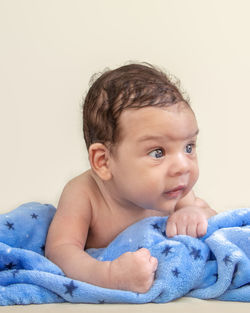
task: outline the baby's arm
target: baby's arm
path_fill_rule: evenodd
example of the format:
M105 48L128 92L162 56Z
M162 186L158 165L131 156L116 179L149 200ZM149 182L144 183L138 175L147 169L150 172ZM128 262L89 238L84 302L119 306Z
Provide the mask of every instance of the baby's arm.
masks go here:
M129 252L122 255L117 259L111 262L110 261L102 262L95 259L88 255L84 250L91 221L92 215L91 205L87 195L79 184L73 181L66 185L60 199L57 211L49 229L46 244L45 253L46 257L59 266L68 277L103 287L107 288L128 290L142 293L148 291L154 280L154 273L157 267L157 259L151 256L147 249L141 249L133 253Z
M200 237L206 234L208 224L207 219L212 216L217 214L215 210L211 209L207 203L203 200L196 197L193 191L191 191L177 203L176 207L174 212L169 216L166 228L166 233L168 237L172 237L176 235L189 235L193 237Z

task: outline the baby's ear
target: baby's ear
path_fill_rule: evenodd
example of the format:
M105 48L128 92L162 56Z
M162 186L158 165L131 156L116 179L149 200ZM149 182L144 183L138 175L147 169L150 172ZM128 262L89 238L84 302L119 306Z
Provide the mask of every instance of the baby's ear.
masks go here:
M109 167L109 163L110 153L108 149L104 144L100 143L93 143L89 148L89 158L90 164L95 173L103 180L108 180L112 178L111 172Z

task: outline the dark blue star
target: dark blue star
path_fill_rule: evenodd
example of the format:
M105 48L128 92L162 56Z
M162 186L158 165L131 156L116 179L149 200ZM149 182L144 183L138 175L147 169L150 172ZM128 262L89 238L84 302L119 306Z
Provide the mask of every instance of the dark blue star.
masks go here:
M5 264L5 268L9 270L13 269L13 268L17 265L12 263L14 262L9 262L11 263Z
M73 296L73 291L79 287L75 286L73 280L69 283L71 284L62 284L66 287L67 291L66 289L65 294L69 293L71 296L72 298Z
M225 255L224 259L223 260L226 266L227 265L229 264L227 263L232 263L232 262L229 255Z
M37 219L38 217L38 215L34 213L32 214L31 215L32 219Z
M165 256L168 256L169 253L173 253L171 251L172 247L168 245L166 245L164 249L164 250L160 253L165 254Z
M164 237L167 237L165 230L161 232Z
M201 252L201 250L199 249L194 248L196 247L190 247L192 248L192 252L190 252L190 255L194 257L195 260L199 259L197 258L202 259Z
M209 253L207 261L214 260L216 260L216 258L214 254L210 251L210 255Z
M10 229L14 230L14 226L13 228L14 223L11 223L7 221L5 225L6 226L7 226L10 231Z
M178 269L179 268L174 268L176 269L172 270L173 275L178 278L178 277L180 273Z
M155 229L159 230L160 228L158 224L156 222L155 224L151 224L151 226Z

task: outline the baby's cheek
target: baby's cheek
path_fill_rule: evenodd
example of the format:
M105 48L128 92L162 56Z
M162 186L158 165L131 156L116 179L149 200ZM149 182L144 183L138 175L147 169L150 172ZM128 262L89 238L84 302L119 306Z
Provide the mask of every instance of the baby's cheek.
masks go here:
M197 181L199 177L199 169L198 164L194 164L192 169L191 173L190 177L191 175L191 183L194 185Z

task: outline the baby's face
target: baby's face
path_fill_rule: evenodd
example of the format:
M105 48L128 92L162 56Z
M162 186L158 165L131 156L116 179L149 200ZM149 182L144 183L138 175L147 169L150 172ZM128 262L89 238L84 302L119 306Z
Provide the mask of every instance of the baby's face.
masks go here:
M124 111L120 116L119 125L121 132L121 140L117 146L115 154L110 159L111 170L113 175L114 189L116 195L122 202L132 206L158 210L170 214L174 209L177 202L191 190L198 178L198 168L196 152L196 140L198 132L198 126L194 115L190 108L185 104L180 103L167 108L149 107L138 109L129 109Z

